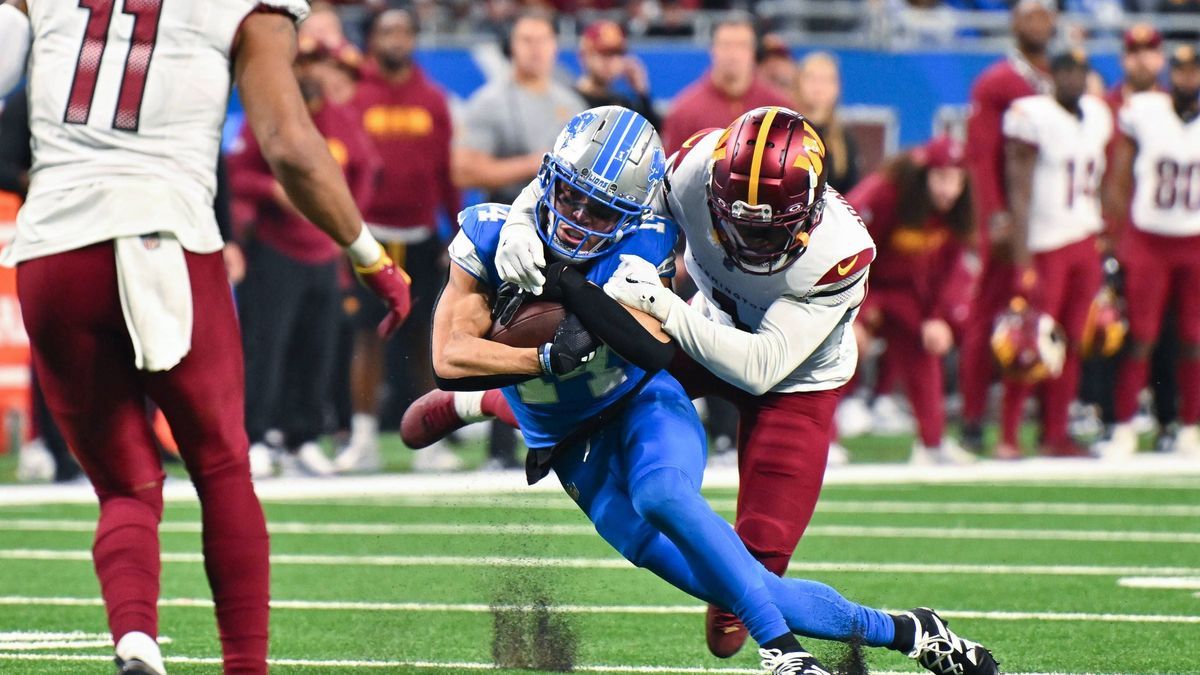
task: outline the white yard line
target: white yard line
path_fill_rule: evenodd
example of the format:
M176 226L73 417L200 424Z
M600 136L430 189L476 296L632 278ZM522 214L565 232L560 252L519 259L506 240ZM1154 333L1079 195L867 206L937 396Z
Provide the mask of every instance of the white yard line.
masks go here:
M930 574L971 575L1107 576L1200 576L1200 567L1063 565L998 565L923 563L817 562L795 560L789 566L789 572L795 574L819 572L830 573ZM638 568L621 558L591 558L484 556L386 555L327 555L273 554L270 561L275 565L398 567L433 566L481 567L544 567L549 568L633 570ZM87 550L0 549L0 560L55 561L91 562L91 552ZM200 553L162 553L162 561L170 563L200 563L203 559Z
M1031 459L1020 462L985 461L969 466L914 467L901 464L862 464L831 468L825 478L826 485L941 485L952 484L1035 483L1039 485L1098 486L1113 489L1125 486L1139 488L1155 486L1200 487L1200 463L1170 456L1143 454L1127 461L1065 460ZM256 483L256 490L262 499L269 501L386 497L400 495L425 495L551 492L561 491L555 480L547 479L532 487L525 485L523 472L360 476L325 479L280 479ZM96 497L89 486L6 485L0 495L0 506L55 503L94 503ZM737 487L737 473L735 468L714 467L705 472L705 486L713 488ZM195 494L190 484L181 480L171 480L165 488L165 498L171 501L195 501Z
M477 603L367 602L272 599L271 608L279 610L314 611L471 613L490 613L496 610L528 610L531 606L495 605ZM938 609L939 615L948 618L1006 621L1043 621L1200 624L1200 616L1192 615L1127 614L1110 613L950 610ZM690 615L705 613L705 608L700 605L556 605L548 608L552 612L570 614ZM0 606L102 606L104 602L99 598L0 596ZM209 608L213 605L209 599L160 599L158 607Z
M818 525L807 528L807 537L888 538L921 539L1053 541L1194 544L1200 543L1200 533L1108 530L996 528L959 528ZM595 530L591 525L577 524L494 523L490 524L424 523L334 523L268 522L271 534L373 536L396 535L433 536L595 536ZM95 526L92 521L79 520L27 519L0 519L0 531L63 531L92 532ZM174 521L160 524L160 532L195 533L202 531L199 522Z
M1186 590L1200 590L1200 577L1138 577L1121 577L1117 582L1119 586L1131 588L1151 589Z

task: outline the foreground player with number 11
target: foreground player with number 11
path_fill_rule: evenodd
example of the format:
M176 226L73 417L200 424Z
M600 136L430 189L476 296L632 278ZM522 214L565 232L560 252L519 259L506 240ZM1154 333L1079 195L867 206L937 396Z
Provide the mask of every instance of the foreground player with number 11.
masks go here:
M401 325L410 310L409 282L366 230L340 169L313 124L292 70L296 49L296 24L310 13L306 0L133 1L10 0L0 6L0 97L25 76L27 57L34 162L28 199L18 217L16 241L4 251L3 263L16 266L20 301L36 372L50 410L98 495L100 515L92 554L116 648L118 673L166 674L158 644L159 540L164 474L159 451L145 414L147 397L159 406L169 423L201 503L205 568L211 585L226 674L262 675L267 672L269 596L269 541L262 510L251 483L245 427L242 347L213 207L219 146L232 80L237 82L248 120L271 168L298 210L345 248L360 277L389 307L384 333Z

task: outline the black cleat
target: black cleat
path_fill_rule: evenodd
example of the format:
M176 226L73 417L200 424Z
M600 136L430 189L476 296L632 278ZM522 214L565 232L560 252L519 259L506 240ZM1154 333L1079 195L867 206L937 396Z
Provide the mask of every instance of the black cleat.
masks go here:
M803 651L791 651L785 652L779 649L760 649L761 667L773 675L832 675L811 653Z
M916 660L929 671L941 675L1000 675L999 666L989 650L977 643L961 638L948 628L948 623L941 619L932 609L918 608L901 614L917 622L914 645L907 655Z
M138 659L124 660L118 657L115 659L117 675L128 675L132 674L143 675L163 675L162 673Z

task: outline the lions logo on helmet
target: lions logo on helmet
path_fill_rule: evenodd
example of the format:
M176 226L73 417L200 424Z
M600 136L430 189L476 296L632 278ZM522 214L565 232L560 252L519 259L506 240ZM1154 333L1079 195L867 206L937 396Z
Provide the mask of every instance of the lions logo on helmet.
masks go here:
M1023 298L1015 298L1008 309L997 318L991 340L993 353L1005 377L1027 384L1031 384L1061 376L1066 356L1066 336L1060 325L1048 314L1034 310Z
M535 215L538 232L553 254L568 261L585 261L605 255L613 244L638 226L651 209L650 204L661 189L666 171L665 154L658 134L645 118L630 110L617 106L605 106L584 111L570 120L545 158L538 177L541 195Z

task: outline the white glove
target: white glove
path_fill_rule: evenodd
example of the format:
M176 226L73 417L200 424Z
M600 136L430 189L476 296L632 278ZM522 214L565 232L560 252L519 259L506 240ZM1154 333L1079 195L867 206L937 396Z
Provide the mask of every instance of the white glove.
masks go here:
M609 295L624 305L637 309L653 316L661 321L665 321L676 301L680 300L671 289L664 287L657 268L651 263L636 255L623 254L619 265L602 289Z
M542 293L545 277L541 270L546 266L543 241L529 224L509 222L502 227L495 257L495 265L502 280L516 284L524 291L537 295Z

